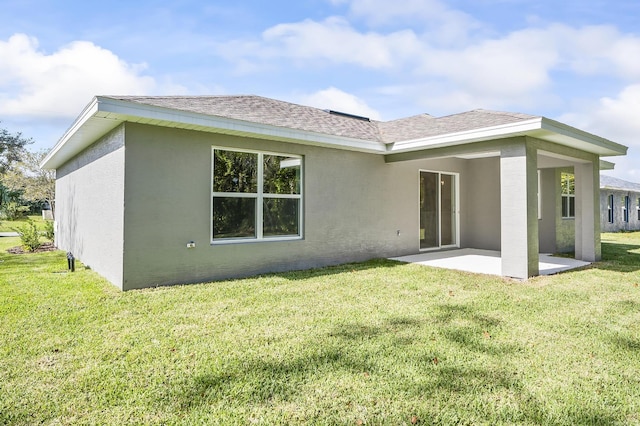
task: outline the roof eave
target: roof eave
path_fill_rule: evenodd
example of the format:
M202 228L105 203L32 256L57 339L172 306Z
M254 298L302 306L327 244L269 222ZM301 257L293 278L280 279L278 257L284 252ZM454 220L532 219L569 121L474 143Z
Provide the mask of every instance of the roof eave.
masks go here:
M435 148L439 148L513 137L528 136L551 142L603 156L609 156L626 155L627 147L611 141L544 117L535 117L535 118L512 123L433 136L425 138L396 142L388 145L387 154L393 154Z
M387 154L399 153L432 148L438 148L492 140L526 135L530 132L541 128L541 116L536 118L507 124L444 134L404 141L395 142L388 145Z
M125 122L132 122L184 129L188 129L248 137L331 147L371 153L386 153L386 145L380 142L325 134L264 124L205 114L167 108L121 100L97 95L85 109L42 162L41 167L48 169L56 169L119 124ZM92 132L82 132L91 127L91 123L96 130Z
M600 159L600 168L599 166L600 171L607 170L614 170L615 166L615 163Z
M99 102L98 97L94 97L90 103L85 107L81 113L45 157L40 164L41 169L56 169L60 164L55 160L64 155L66 152L73 151L75 147L71 140L96 113L98 110L98 106Z
M615 156L626 155L628 147L590 133L548 118L542 117L542 130L548 131L560 136L591 145L593 149L591 152L603 156ZM559 143L570 146L572 145L560 142ZM551 137L547 139L554 141Z

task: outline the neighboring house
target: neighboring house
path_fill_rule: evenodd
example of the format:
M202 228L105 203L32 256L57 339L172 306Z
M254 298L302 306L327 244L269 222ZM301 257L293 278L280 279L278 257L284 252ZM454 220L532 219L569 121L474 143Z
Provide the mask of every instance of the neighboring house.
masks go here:
M604 175L600 175L600 194L601 216L601 229L603 232L636 231L640 230L640 184L634 183Z
M426 114L385 122L253 96L151 97L98 97L94 98L43 161L42 167L56 170L57 246L69 252L122 289L214 280L411 254L423 251L465 247L501 251L503 276L525 279L538 274L539 252L575 251L575 258L592 262L600 258L599 184L600 156L625 155L627 147L540 116L479 110L438 118Z

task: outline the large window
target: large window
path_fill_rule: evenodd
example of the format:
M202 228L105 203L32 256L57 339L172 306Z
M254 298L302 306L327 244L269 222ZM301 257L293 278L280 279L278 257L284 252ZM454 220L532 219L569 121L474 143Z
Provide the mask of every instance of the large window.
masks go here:
M562 202L562 218L575 218L575 178L573 174L569 173L561 173Z
M282 154L232 150L213 147L212 196L212 242L230 242L242 240L295 239L302 238L302 157Z

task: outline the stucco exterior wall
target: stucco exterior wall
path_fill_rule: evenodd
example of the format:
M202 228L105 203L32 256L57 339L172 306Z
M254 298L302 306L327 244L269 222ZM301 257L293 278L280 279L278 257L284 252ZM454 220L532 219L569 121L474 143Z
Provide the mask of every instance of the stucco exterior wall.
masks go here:
M501 157L466 159L454 157L408 160L389 163L380 155L131 123L126 123L101 139L58 170L58 246L69 251L122 289L197 282L330 265L379 257L390 257L419 253L419 172L423 170L458 174L460 247L501 250ZM247 149L303 156L303 204L304 224L303 239L292 241L256 241L227 244L211 244L211 158L213 146L234 149ZM542 219L536 221L538 232L535 243L545 252L572 251L575 245L575 221L561 218L560 191L560 168L541 169L542 201ZM195 242L196 248L186 248L189 241Z
M305 268L415 253L419 250L418 202L419 169L460 173L464 183L468 160L454 159L420 160L386 164L382 156L324 148L157 127L127 123L126 128L126 164L124 289L150 286L202 281ZM211 199L211 146L253 149L304 156L304 239L295 241L267 242L253 242L219 245L210 245ZM186 249L188 240L197 244L193 249ZM461 211L465 211L465 201L461 201Z
M56 244L59 249L72 252L74 256L122 289L123 273L124 183L124 125L117 128L80 153L70 161L56 170Z
M464 224L461 243L462 247L492 250L500 250L501 242L501 210L500 187L500 162L499 157L467 160L467 172L464 176L461 190L465 204L462 214L464 219Z
M556 242L557 203L558 201L556 195L559 187L556 178L556 171L553 169L540 169L540 213L541 213L538 226L539 236L539 248L541 253L557 253Z
M640 194L637 192L603 188L600 191L600 214L601 228L602 232L636 231L640 230L640 223L638 210ZM608 217L608 196L612 194L614 199L613 212L614 222L610 223ZM630 197L629 219L628 223L624 221L625 195Z

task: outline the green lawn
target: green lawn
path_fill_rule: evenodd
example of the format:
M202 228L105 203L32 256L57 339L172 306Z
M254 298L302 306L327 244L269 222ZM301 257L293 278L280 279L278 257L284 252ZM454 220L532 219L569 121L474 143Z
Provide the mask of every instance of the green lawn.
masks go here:
M32 215L13 221L9 221L4 219L0 219L0 232L14 232L16 228L22 226L26 224L28 218L35 222L39 230L45 230L44 226L45 221L43 220L41 215Z
M0 238L0 424L187 424L342 424L346 425L461 424L554 424L577 425L640 424L640 234L604 234L604 261L583 270L521 282L380 260L317 270L198 285L174 287L122 293L81 264L75 273L66 273L66 256L61 252L17 256L6 254L5 249L20 242L15 238Z

